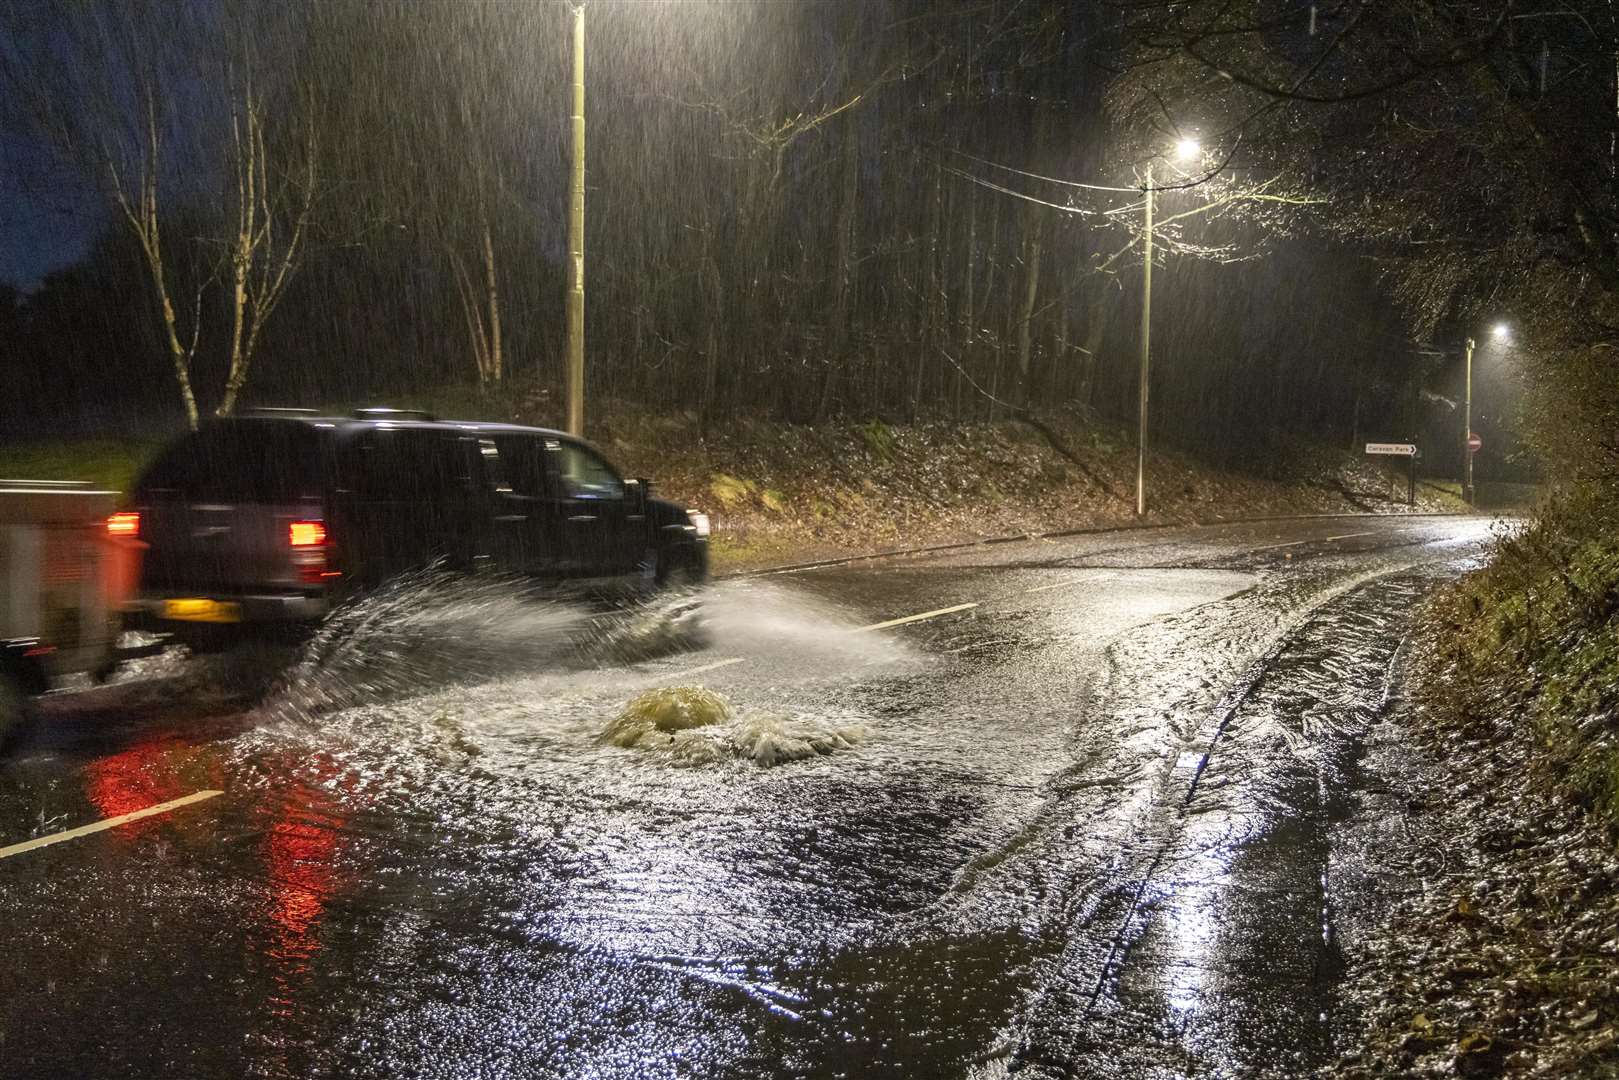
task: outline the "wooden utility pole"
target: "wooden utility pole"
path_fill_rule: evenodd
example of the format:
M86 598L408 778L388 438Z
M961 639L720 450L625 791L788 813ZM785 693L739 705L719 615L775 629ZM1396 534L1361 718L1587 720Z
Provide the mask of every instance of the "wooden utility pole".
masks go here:
M585 129L584 106L584 6L580 2L572 7L573 21L572 167L568 232L570 285L567 300L568 349L566 375L567 429L570 434L582 437L584 433L584 257Z

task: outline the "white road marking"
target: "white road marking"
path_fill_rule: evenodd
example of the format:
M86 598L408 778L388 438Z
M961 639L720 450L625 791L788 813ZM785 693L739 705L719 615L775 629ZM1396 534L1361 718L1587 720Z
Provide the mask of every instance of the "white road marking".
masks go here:
M1020 590L1020 595L1071 587L1082 584L1093 583L1106 580L1115 576L1112 572L1099 574L1092 572L1059 582Z
M1251 547L1246 549L1248 553L1296 546L1311 542L1311 539L1302 539L1293 541L1268 545Z
M976 602L970 602L904 617L889 620L857 628L853 633L860 633L878 630L927 620L941 616L975 608L980 605Z
M76 828L0 848L0 860L54 844L103 831L144 818L168 812L175 809L224 794L221 790L207 789L180 798Z
M1253 552L1278 549L1315 542L1327 542L1357 537L1376 535L1376 531L1365 531L1356 533L1344 534L1317 539L1309 538L1263 546L1253 547L1246 550Z
M979 607L978 603L972 602L889 620L857 628L850 633L860 633L890 628L922 621ZM674 672L655 674L648 677L648 681L658 683L682 679L738 664L749 662L751 657L731 657L696 667Z
M657 682L683 678L746 662L750 659L743 657L733 657L693 668L675 672L658 674L650 677L650 681Z

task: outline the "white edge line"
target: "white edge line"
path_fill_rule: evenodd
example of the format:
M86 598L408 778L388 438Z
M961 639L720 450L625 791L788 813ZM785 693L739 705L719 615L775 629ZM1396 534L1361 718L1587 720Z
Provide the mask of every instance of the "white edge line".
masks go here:
M207 789L173 800L69 830L36 838L0 848L0 860L54 844L103 831L144 818L164 813L191 804L206 800L224 794L221 790Z
M857 628L853 633L863 633L922 621L975 608L980 605L976 602L970 602L904 617L889 620Z
M1375 535L1378 534L1374 531L1368 531L1364 532L1360 532L1327 537L1326 540L1331 541Z

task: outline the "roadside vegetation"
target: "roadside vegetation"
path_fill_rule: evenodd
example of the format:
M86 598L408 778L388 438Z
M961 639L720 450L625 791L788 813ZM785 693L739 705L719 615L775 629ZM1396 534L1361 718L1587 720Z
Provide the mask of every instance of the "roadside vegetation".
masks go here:
M1524 526L1503 527L1485 566L1441 591L1426 608L1413 651L1412 708L1395 710L1409 749L1377 770L1395 797L1387 800L1388 831L1405 839L1387 853L1385 869L1403 888L1372 934L1352 944L1346 1000L1363 1003L1367 1024L1335 1071L1348 1076L1421 1075L1619 1076L1619 784L1619 504L1609 484L1587 472L1578 486L1549 502Z
M89 482L100 488L123 491L127 489L139 470L156 451L161 441L142 439L91 438L71 440L35 440L10 443L0 447L0 479L61 480Z
M1490 564L1443 593L1432 606L1430 621L1436 652L1424 686L1427 698L1440 722L1466 730L1481 725L1505 725L1509 734L1536 747L1543 776L1557 792L1587 809L1619 837L1619 503L1590 488L1548 504L1526 529L1507 532L1497 541Z

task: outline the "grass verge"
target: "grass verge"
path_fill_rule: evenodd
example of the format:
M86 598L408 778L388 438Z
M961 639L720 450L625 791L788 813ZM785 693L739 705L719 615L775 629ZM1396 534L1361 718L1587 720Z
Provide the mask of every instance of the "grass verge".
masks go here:
M0 478L11 479L90 481L99 487L125 491L136 475L162 444L159 440L95 438L57 441L30 441L0 446Z
M1619 496L1587 490L1549 502L1528 528L1499 537L1489 564L1438 596L1428 614L1428 630L1436 649L1421 692L1438 722L1463 729L1486 724L1533 744L1547 784L1578 803L1619 836Z

